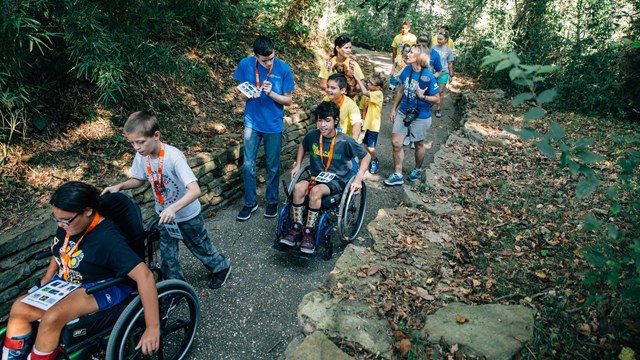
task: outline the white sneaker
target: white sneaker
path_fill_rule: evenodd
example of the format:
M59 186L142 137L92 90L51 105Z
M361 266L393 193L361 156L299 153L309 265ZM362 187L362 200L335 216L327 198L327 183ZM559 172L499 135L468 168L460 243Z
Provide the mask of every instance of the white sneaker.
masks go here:
M410 144L410 140L408 136L406 137L405 138L403 144L403 146L406 146Z

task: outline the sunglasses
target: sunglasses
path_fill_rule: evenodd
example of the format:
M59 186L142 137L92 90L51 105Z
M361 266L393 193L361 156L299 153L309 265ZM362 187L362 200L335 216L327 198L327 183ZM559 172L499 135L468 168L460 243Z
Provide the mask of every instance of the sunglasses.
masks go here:
M81 213L76 213L73 217L67 220L62 220L55 217L53 213L49 216L56 221L58 225L59 225L62 227L68 227L80 214Z

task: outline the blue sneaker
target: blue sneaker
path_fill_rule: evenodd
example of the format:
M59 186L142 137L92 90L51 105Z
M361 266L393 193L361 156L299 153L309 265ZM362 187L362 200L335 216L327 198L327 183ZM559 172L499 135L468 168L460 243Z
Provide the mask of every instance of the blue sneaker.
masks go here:
M369 169L370 173L373 174L377 173L379 168L378 158L376 158L371 161Z
M384 180L384 184L388 186L392 186L403 185L404 183L403 177L401 174L393 173L388 177L388 178Z
M414 182L420 179L422 173L422 169L416 168L414 168L411 172L407 179L409 181Z

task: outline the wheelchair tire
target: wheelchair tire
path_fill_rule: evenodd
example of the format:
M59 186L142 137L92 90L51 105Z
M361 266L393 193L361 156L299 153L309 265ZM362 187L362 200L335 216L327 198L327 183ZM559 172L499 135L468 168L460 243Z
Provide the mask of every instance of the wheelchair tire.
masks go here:
M200 305L198 297L194 289L186 282L179 280L166 280L157 284L160 313L160 347L158 352L152 356L144 358L154 358L166 360L178 360L184 358L193 342L200 319ZM139 295L127 306L114 326L110 336L106 351L106 360L138 359L142 357L141 351L135 348L145 329L144 312Z
M362 188L359 192L353 193L349 190L355 178L355 175L348 182L341 198L338 217L338 232L340 240L344 246L357 237L360 231L364 219L366 206L366 197L367 191L366 184L362 181Z
M290 199L292 197L294 188L297 183L302 180L310 181L311 179L311 174L310 167L309 165L305 165L300 167L300 169L294 178L290 183L287 190L287 194Z

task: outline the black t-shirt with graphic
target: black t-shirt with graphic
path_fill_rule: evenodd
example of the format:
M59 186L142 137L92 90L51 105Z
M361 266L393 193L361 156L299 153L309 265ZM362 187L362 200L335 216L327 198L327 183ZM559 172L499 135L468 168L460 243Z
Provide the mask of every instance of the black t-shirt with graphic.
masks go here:
M117 226L111 219L105 218L91 231L86 235L70 258L70 271L68 281L75 283L90 283L120 276L125 276L143 260L128 246L126 239ZM62 277L63 269L61 262L61 249L67 231L59 227L54 238L51 243L51 251L59 267L58 275ZM66 252L70 251L84 233L80 233L69 238Z
M349 179L349 175L351 171L351 159L356 158L361 159L367 155L366 150L352 138L342 133L337 133L332 158L328 172L336 174L336 178L343 188ZM320 131L316 129L308 133L303 140L303 149L310 154L310 160L311 176L317 176L320 172L325 171L324 164L328 163L329 154L331 146L332 138L323 138L323 159L320 158L320 147L319 145Z

